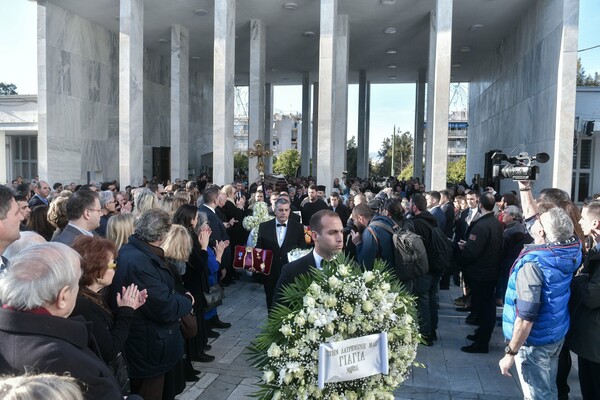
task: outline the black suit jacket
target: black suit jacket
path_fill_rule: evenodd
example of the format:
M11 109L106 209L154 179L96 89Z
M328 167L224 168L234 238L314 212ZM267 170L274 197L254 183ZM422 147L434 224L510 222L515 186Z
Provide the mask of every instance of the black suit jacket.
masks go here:
M341 203L341 200L340 202L336 208L335 211L339 216L341 220L344 227L346 227L348 220L349 219L351 215L351 211L348 206L345 205ZM333 211L333 207L330 206L329 209Z
M312 250L309 254L283 266L281 273L276 285L273 303L275 305L281 303L281 291L282 287L290 284L300 275L309 273L310 267L316 267L316 263Z
M304 238L304 230L303 225L289 218L287 222L287 228L285 237L281 247L279 247L276 229L276 218L259 225L256 247L258 248L272 250L273 254L273 258L271 272L267 280L274 286L279 278L282 266L288 263L287 253L293 249L298 248L306 248L306 244Z
M201 205L199 208L199 212L203 212L207 215L208 223L212 231L210 239L210 243L211 247L215 247L215 241L217 240L221 241L230 239L225 227L218 215L205 205Z
M76 238L81 235L83 235L83 233L77 229L70 225L67 225L58 236L51 241L62 243L71 246Z

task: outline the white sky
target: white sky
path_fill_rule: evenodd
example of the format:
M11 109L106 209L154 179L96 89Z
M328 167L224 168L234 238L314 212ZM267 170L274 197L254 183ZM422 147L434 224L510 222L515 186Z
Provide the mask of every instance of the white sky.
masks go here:
M13 83L17 85L18 94L37 94L36 18L36 2L24 0L0 0L0 15L4 16L0 25L0 82ZM414 132L415 84L387 84L371 86L370 144L369 153L377 152L383 138L391 136L394 125L404 131ZM600 45L600 36L597 31L600 24L600 0L580 0L579 31L579 50ZM274 107L276 111L301 112L301 86L276 86L274 92ZM357 136L358 85L349 85L348 122L348 137ZM600 47L579 53L584 67L587 73L600 72Z

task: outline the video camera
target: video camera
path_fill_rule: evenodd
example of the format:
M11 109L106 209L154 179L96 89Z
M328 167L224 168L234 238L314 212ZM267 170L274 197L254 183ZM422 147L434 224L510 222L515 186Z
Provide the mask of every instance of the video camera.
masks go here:
M535 180L539 171L539 167L534 162L545 163L551 158L547 153L541 153L531 156L526 152L522 152L517 156L508 156L500 151L496 151L491 158L495 161L507 161L507 164L501 165L502 164L493 165L493 178L498 178L502 179L507 178L511 178L516 181Z

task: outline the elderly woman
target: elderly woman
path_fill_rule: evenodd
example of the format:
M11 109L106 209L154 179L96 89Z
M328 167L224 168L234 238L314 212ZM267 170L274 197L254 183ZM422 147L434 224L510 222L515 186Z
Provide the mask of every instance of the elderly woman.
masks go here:
M48 221L52 224L55 229L52 238L53 239L60 234L67 225L69 221L67 216L66 205L69 199L69 196L62 196L62 195L54 199L50 204L47 216Z
M82 273L79 283L80 289L72 316L80 315L92 323L92 332L96 340L102 358L108 365L117 365L129 333L130 326L135 310L145 303L147 296L146 290L140 291L135 284L131 284L116 295L117 311L113 314L100 292L112 283L116 266L114 259L117 254L115 245L110 240L97 237L91 237L84 235L79 235L71 247L83 257L81 263ZM125 393L127 381L120 381L121 388Z
M144 211L135 222L134 234L130 236L128 243L121 248L117 261L118 267L111 288L110 300L116 299L116 294L121 292L122 288L133 283L148 290L148 298L145 304L136 311L126 345L126 349L132 392L140 395L146 400L171 398L163 395L165 375L175 367L183 357L184 340L180 330L180 319L191 312L194 299L191 293L181 294L175 290L175 276L168 266L164 256L164 251L160 248L171 226L171 219L168 213L159 209ZM117 304L113 301L111 306L116 309Z

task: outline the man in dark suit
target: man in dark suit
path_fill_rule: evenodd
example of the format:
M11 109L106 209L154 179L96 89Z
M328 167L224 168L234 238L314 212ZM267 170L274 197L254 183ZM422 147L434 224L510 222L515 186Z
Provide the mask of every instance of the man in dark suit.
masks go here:
M223 222L217 214L217 203L219 195L219 190L216 186L206 188L202 194L204 204L199 207L199 211L205 213L212 232L209 240L209 244L212 248L216 245L216 241L229 241L230 239ZM230 247L226 247L222 257L221 268L228 270L227 274L231 274L232 266L232 256ZM231 282L231 276L227 276L222 280L226 285Z
M29 206L32 210L35 206L42 205L49 205L49 202L47 198L50 193L51 188L47 182L43 181L40 181L35 184L34 189L35 194L29 201Z
M456 250L458 247L458 242L462 240L466 240L466 233L469 225L480 217L481 213L479 209L479 192L474 190L468 189L465 194L468 208L462 211L455 223L454 245ZM464 274L463 276L463 296L455 299L455 303L463 312L465 307L468 308L470 304L469 296L470 296L468 287L469 283L464 281ZM459 271L462 272L462 263L457 254L455 252L455 260L458 265L455 277L455 284L457 280L456 277Z
M351 213L350 209L344 204L338 192L336 190L330 194L330 205L329 209L337 213L341 220L344 227L345 227L350 217Z
M59 242L71 246L76 237L80 235L94 236L94 231L100 224L100 217L103 216L98 193L90 190L79 190L72 195L67 202L66 209L69 223L53 241Z
M271 250L273 253L273 257L270 274L266 278L264 286L266 296L267 308L272 309L274 290L280 275L281 267L288 263L287 253L291 250L297 248L305 248L304 231L302 224L290 219L290 210L291 204L287 198L278 198L275 203L275 219L263 223L259 225L256 247L258 248Z
M274 304L281 303L281 291L282 287L291 283L301 274L305 274L309 272L310 267L315 267L321 270L323 260L330 261L337 255L343 251L343 225L338 215L334 212L330 210L322 210L315 213L310 220L311 234L315 247L310 253L303 257L284 266L276 286L275 291Z

